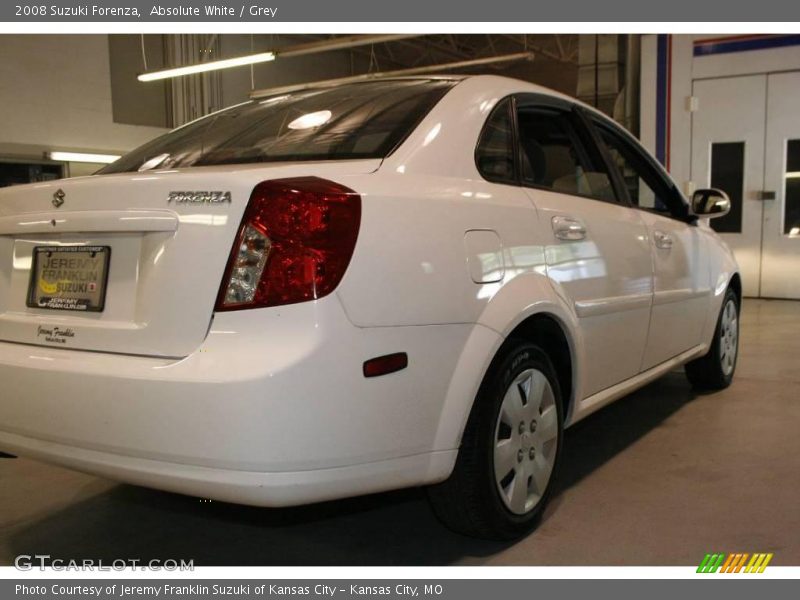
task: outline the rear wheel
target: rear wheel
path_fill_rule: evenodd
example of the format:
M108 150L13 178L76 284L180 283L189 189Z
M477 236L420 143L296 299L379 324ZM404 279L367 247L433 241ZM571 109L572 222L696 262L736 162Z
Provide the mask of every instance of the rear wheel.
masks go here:
M689 380L696 389L709 390L723 389L729 386L733 378L738 357L739 323L739 306L738 299L734 291L729 289L726 293L711 346L706 355L687 364L685 370Z
M547 502L560 455L563 426L561 394L554 368L545 353L533 344L522 342L512 344L490 370L481 386L466 428L454 471L448 480L429 489L429 498L438 517L450 528L463 534L492 539L512 539L525 533L535 525Z

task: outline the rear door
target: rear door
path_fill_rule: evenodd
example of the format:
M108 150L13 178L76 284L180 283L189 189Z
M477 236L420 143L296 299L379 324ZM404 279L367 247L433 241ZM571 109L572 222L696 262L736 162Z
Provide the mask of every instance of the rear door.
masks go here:
M640 209L640 216L646 225L653 255L654 291L648 338L641 369L646 370L700 344L710 298L710 265L705 246L706 238L697 226L689 223L687 207L675 185L656 166L639 145L630 135L608 122L593 120L599 135L605 145L611 159L623 178L630 201Z
M517 99L517 115L521 161L522 182L539 213L543 239L547 240L545 249L548 275L558 293L573 306L580 323L586 352L584 398L636 375L639 371L646 342L652 294L652 261L647 240L647 230L638 213L620 201L606 164L590 136L581 117L569 104L537 96L523 96Z

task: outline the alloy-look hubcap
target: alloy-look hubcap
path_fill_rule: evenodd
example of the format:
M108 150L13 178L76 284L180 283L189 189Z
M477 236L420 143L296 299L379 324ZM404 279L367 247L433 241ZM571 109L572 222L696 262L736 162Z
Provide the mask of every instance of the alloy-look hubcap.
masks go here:
M736 303L731 299L727 301L723 310L720 328L720 362L723 373L726 377L731 375L735 366L738 349L738 313Z
M500 496L507 508L513 513L522 515L533 509L544 494L554 467L558 443L558 415L553 390L545 374L535 369L528 369L519 374L508 388L502 401L495 430L494 443L494 469L495 479Z

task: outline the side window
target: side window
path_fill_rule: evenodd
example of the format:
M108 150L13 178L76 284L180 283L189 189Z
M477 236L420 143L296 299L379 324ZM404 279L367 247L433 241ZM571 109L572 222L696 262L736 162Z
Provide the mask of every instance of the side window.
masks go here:
M601 157L591 143L584 145L573 113L561 110L541 107L522 107L517 110L520 145L522 181L525 185L549 189L555 192L589 197L612 202L617 201L609 175Z
M516 184L513 126L511 116L511 101L507 99L500 102L492 112L483 129L476 150L476 166L483 177L490 181L503 183Z
M599 135L608 149L611 159L617 167L625 183L631 202L636 206L668 216L683 219L688 215L687 208L674 184L658 173L641 151L619 133L599 123L596 123Z

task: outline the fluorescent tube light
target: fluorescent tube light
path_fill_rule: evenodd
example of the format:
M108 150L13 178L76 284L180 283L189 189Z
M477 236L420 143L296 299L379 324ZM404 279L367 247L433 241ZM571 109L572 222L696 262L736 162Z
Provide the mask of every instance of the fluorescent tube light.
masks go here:
M275 55L272 51L244 56L179 67L139 74L137 78L140 81L145 82L177 77L223 69L260 63L271 61L275 59Z
M115 162L121 156L117 155L70 152L49 152L45 154L50 160L68 162L97 163L107 164Z

